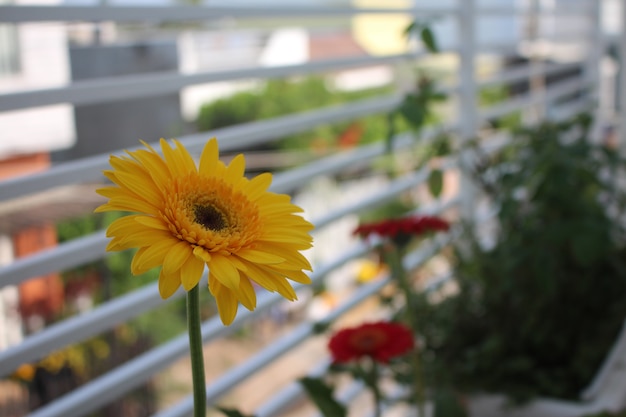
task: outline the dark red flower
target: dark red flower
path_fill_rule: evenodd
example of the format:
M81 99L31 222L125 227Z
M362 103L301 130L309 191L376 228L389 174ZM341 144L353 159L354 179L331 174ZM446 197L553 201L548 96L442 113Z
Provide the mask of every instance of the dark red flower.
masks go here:
M417 236L434 231L448 231L450 226L448 222L440 218L432 216L412 216L403 218L383 220L379 222L363 224L357 227L353 233L360 236L365 237L372 235L378 235L382 237L388 237L392 239L400 237Z
M409 352L414 347L414 341L411 330L402 324L390 322L382 322L368 323L356 327L343 329L337 332L330 340L328 346L335 363L343 363L358 359L362 357L370 357L375 360L382 363L386 363L391 359Z

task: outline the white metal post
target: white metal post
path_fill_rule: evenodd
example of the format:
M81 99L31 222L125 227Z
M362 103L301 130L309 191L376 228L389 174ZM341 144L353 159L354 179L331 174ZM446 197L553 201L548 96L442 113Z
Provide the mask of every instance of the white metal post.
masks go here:
M619 84L620 84L618 101L619 105L619 121L618 125L619 131L619 147L622 153L626 153L626 90L626 0L622 0L621 5L621 24L619 40Z
M458 0L458 25L459 77L458 113L460 140L465 144L476 136L477 127L477 112L476 108L477 86L475 80L476 37L475 32L475 0ZM469 174L466 170L471 162L471 156L465 151L461 156L460 163L462 164L460 184L461 208L461 214L465 220L474 221L475 209L476 190Z
M531 68L531 75L529 81L529 86L530 92L536 104L529 109L528 122L532 124L540 122L545 117L547 110L547 106L545 100L546 88L546 84L544 72L544 53L541 49L541 39L542 35L540 29L541 25L540 4L539 0L530 0L526 17L526 35L527 41L530 46L529 57L529 64Z
M589 87L588 98L589 104L593 110L591 112L594 118L594 122L591 134L590 140L596 142L602 139L602 129L604 125L604 112L601 103L601 89L602 85L601 72L601 67L605 52L605 47L603 31L601 20L602 0L590 0L590 5L591 9L589 14L590 30L591 34L589 42L587 46L587 62L585 67L586 77Z

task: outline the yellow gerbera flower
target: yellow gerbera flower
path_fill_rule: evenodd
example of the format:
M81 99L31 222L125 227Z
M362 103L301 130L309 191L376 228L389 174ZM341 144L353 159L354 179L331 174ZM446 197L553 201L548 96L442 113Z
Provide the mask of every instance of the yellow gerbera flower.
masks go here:
M310 283L310 279L302 270L311 270L311 265L300 252L312 246L312 239L309 233L313 226L297 213L303 209L290 203L290 196L267 191L272 179L271 174L265 173L248 180L244 175L245 162L243 154L237 155L228 166L219 160L218 143L215 137L207 142L201 154L198 167L182 143L174 140L174 148L162 138L160 142L163 158L148 143L142 142L147 149L127 152L128 156L111 156L110 162L113 169L103 173L116 185L98 189L98 193L108 198L108 202L97 208L95 212L114 211L128 211L138 213L120 218L108 226L107 237L113 237L107 247L108 252L139 248L131 262L131 272L136 276L160 265L159 288L162 298L169 298L182 285L187 292L195 287L201 278L206 264L209 269L209 289L215 298L221 319L226 326L235 319L239 303L252 311L257 304L253 282L290 300L296 300L296 294L287 279L302 283Z

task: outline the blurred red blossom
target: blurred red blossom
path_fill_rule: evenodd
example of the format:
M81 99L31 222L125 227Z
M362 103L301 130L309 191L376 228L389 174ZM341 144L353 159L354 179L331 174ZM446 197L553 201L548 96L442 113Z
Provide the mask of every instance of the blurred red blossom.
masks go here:
M417 236L434 231L445 231L449 230L450 226L448 222L438 217L430 216L411 216L394 219L388 219L381 221L372 223L368 223L360 225L354 230L353 234L365 237L372 235L376 235L393 239L400 237Z
M328 347L335 363L345 363L365 357L369 357L378 362L386 363L391 359L409 352L414 346L414 340L411 330L402 324L382 321L371 323L366 323L356 327L342 329L332 336L329 342Z

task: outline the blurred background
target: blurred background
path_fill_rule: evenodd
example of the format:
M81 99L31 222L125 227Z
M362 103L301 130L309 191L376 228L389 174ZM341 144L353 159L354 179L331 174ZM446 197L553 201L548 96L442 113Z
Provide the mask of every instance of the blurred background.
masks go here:
M380 316L385 311L375 296L384 285L384 269L351 232L361 219L372 218L382 206L390 216L389 201L400 201L404 206L445 215L451 222L478 218L490 210L458 167L440 162L453 152L425 161L424 154L407 150L446 135L452 149L477 138L502 140L512 134L511 126L528 126L587 110L594 118L589 141L623 147L622 119L623 2L616 0L350 0L250 1L68 0L0 0L0 372L0 416L114 416L185 415L180 402L191 392L188 365L181 339L185 332L184 299L161 302L154 286L158 271L132 278L128 267L133 253L105 254L103 229L118 215L91 214L104 200L93 191L103 183L108 155L164 138L180 138L196 156L205 140L217 135L226 160L244 151L250 176L263 171L276 172L276 191L289 193L316 225L315 247L307 255L315 265L315 285L301 290L299 302L287 305L274 298L226 332L215 326L215 307L207 292L203 295L208 379L215 382L213 396L257 415L311 415L311 406L293 391L292 380L311 371L311 364L324 355L324 340L310 331L296 343L281 339L336 312L342 324ZM451 274L449 253L429 255L422 248L415 254L419 286ZM434 172L446 169L437 187ZM344 302L355 303L354 309L340 310ZM417 107L406 106L407 100L422 100ZM285 352L263 350L283 345ZM244 374L228 376L235 368Z

